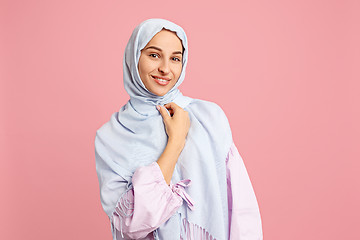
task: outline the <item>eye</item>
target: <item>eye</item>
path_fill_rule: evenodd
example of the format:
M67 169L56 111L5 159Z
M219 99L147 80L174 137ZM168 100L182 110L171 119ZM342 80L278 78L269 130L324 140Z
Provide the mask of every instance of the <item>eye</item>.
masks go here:
M158 57L158 55L153 53L151 54L149 54L149 56L156 57Z
M175 57L171 58L176 61L180 61L179 62L181 61L179 58Z

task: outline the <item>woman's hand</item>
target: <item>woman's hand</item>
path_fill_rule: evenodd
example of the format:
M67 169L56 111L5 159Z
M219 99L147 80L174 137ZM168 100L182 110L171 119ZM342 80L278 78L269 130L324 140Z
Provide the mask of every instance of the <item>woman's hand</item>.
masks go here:
M168 136L168 142L163 153L162 153L157 162L163 174L165 181L169 185L172 177L175 166L179 156L185 145L186 137L190 127L190 121L189 117L188 112L183 109L173 102L166 104L163 106L157 106L163 119L164 124L166 132ZM166 110L166 109L169 109L170 117Z
M183 147L185 144L186 137L188 133L190 126L190 119L187 111L186 111L179 106L173 102L170 103L166 104L165 103L164 107L160 106L159 110L164 122L167 135L169 136L168 142L172 142L180 144ZM165 109L166 108L169 112L171 116L169 116L169 115Z

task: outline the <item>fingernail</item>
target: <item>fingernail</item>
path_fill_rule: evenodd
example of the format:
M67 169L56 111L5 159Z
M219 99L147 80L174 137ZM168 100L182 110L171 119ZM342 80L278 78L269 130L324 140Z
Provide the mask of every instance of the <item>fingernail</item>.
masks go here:
M157 110L160 110L160 106L158 105L156 106Z

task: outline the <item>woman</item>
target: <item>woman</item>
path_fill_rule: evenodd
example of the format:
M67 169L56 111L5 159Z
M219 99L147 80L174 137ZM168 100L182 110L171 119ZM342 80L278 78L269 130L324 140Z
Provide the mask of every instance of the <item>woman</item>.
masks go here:
M222 109L215 103L183 96L177 87L183 82L188 58L188 47L186 34L180 26L163 19L148 19L135 28L125 49L123 68L124 87L131 98L120 110L112 115L110 120L97 130L95 142L96 167L99 181L102 206L110 220L114 239L242 239L262 239L261 219L255 195L242 160L233 142L229 123Z

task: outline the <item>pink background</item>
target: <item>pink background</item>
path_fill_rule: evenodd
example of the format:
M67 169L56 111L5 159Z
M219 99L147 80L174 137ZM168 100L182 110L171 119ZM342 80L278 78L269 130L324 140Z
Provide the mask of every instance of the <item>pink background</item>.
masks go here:
M95 131L129 100L122 83L122 58L125 46L134 27L147 18L157 17L169 19L182 26L187 33L189 42L189 61L186 78L180 88L184 95L216 102L222 107L229 119L235 142L244 160L259 202L263 224L264 240L360 239L359 227L360 199L359 187L360 149L360 83L360 6L359 1L278 1L125 1L116 0L108 1L71 0L63 1L8 1L0 1L0 56L1 102L0 135L1 148L0 189L0 239L111 239L109 222L101 207L95 166L94 147Z

